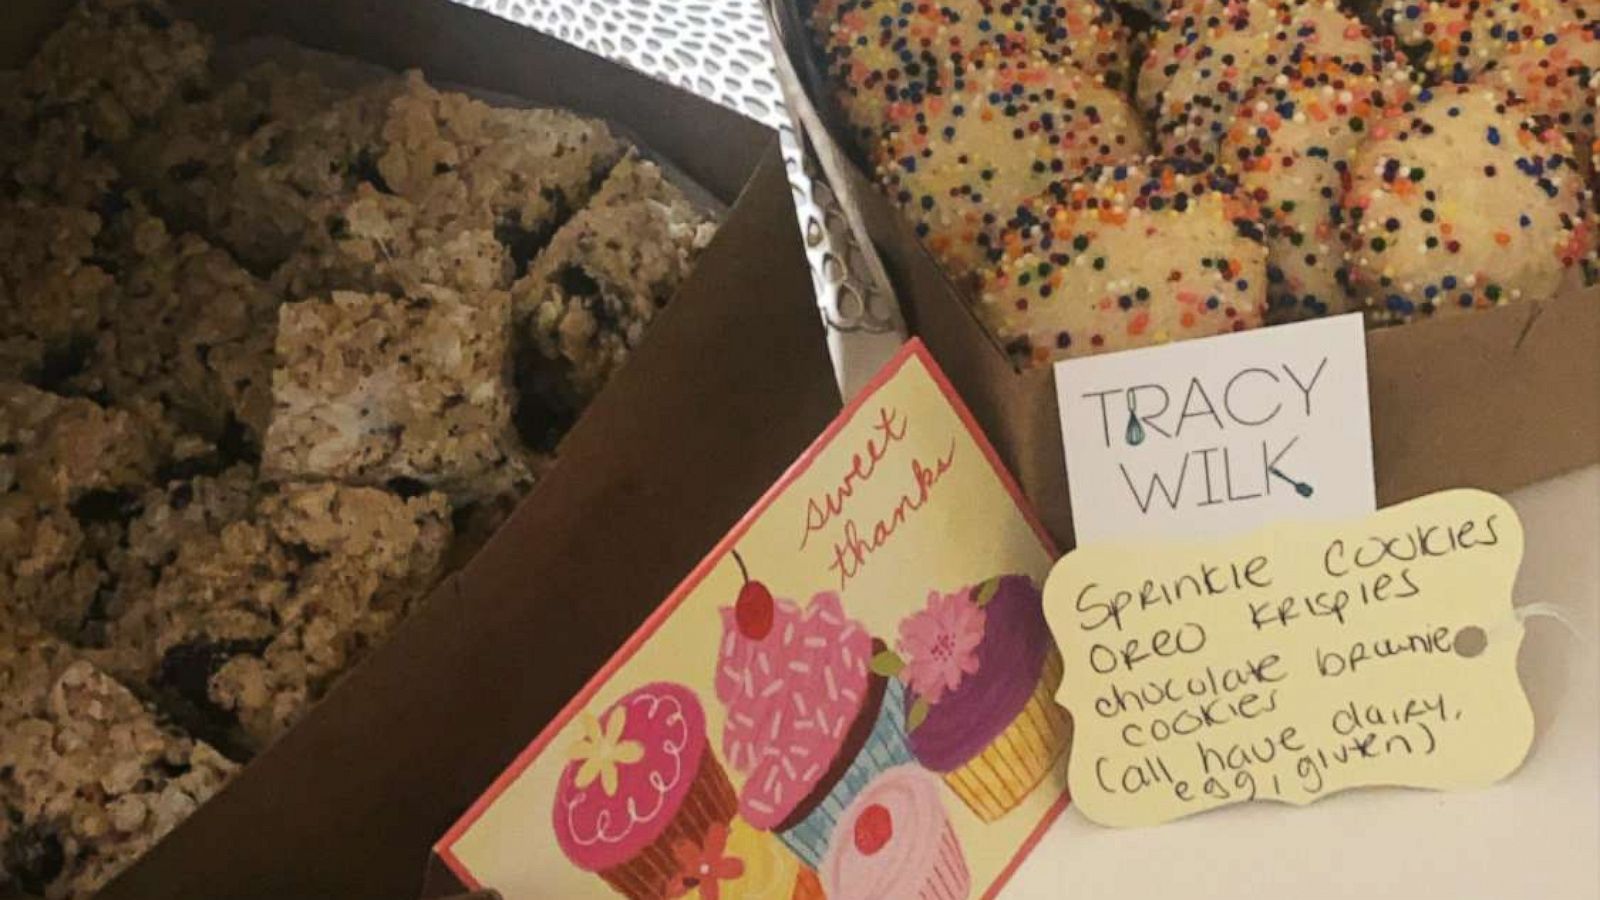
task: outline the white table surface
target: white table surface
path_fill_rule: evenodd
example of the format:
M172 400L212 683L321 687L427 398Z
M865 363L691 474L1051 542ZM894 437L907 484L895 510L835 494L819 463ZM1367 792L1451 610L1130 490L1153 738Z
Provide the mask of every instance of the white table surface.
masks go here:
M1536 740L1522 769L1488 790L1449 794L1399 790L1373 790L1340 794L1301 810L1266 804L1231 808L1152 829L1114 830L1097 827L1069 809L1039 844L1002 894L1005 898L1105 898L1329 900L1439 898L1463 900L1593 900L1600 897L1600 466L1517 491L1509 498L1524 519L1528 548L1518 583L1518 601L1559 605L1580 634L1551 619L1530 619L1519 667L1536 715ZM770 64L758 0L458 0L549 32L728 105L777 128L787 123ZM801 202L802 228L823 235L807 249L815 270L827 254L831 228L817 228L813 203ZM799 199L811 201L811 186L797 163L791 165ZM819 302L825 310L836 304L826 279L818 276Z

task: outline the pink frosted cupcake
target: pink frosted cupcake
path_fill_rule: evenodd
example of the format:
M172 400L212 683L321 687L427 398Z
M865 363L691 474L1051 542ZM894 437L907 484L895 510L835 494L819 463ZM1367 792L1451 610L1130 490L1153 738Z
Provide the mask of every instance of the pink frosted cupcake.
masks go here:
M887 897L927 900L960 900L970 894L971 882L964 855L940 801L938 779L914 766L902 766L884 773L858 794L840 819L839 830L819 870L823 888L829 900L876 900Z
M730 767L746 776L739 800L740 815L755 827L775 833L807 866L819 864L840 814L859 791L880 772L912 760L904 728L904 686L868 671L876 646L860 624L845 616L837 593L819 593L805 609L790 600L774 599L761 583L748 580L735 606L722 609L724 631L715 679L716 691L728 714L721 747Z
M703 709L693 692L679 684L651 683L630 692L599 716L585 720L585 735L570 748L571 761L558 779L552 822L562 851L579 868L595 873L623 895L634 899L667 897L680 867L678 846L702 846L713 828L725 829L735 814L737 800L726 774L710 750Z

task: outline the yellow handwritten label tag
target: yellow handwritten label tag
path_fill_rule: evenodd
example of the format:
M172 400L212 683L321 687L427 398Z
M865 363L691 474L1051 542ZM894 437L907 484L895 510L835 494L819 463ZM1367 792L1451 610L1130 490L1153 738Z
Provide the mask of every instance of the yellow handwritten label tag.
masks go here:
M1302 805L1344 789L1383 785L1452 789L1487 786L1518 768L1532 741L1533 718L1515 668L1523 629L1512 608L1513 583L1523 552L1523 531L1512 507L1494 494L1453 489L1345 521L1283 525L1212 543L1103 544L1076 549L1055 566L1045 588L1045 612L1064 659L1065 674L1057 699L1072 713L1076 728L1068 774L1073 801L1089 819L1111 826L1147 826L1239 802L1264 798Z

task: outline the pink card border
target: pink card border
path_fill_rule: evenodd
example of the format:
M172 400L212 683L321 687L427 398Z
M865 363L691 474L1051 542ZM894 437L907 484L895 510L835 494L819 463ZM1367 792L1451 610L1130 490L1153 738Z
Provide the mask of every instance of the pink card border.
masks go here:
M807 471L821 451L828 446L858 410L912 359L921 362L984 454L1021 513L1051 557L1059 556L1059 549L1025 499L1020 488L949 381L919 338L911 339L898 353L842 411L778 480L701 561L607 663L517 757L434 846L434 852L469 890L484 889L451 850L456 842L501 794L533 763L561 729L585 707L594 695L651 637L766 509L798 478ZM995 897L1071 801L1066 791L1062 793L982 896L985 900Z

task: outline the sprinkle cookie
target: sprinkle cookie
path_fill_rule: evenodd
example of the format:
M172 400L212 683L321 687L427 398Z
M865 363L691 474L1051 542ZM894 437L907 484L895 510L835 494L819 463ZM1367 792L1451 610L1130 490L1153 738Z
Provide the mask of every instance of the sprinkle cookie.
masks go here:
M1263 205L1269 254L1268 283L1269 317L1274 323L1345 312L1349 298L1337 274L1342 254L1336 216L1345 173L1362 141L1386 135L1390 120L1399 115L1413 88L1403 72L1394 69L1386 80L1375 76L1332 77L1259 86L1242 104L1223 144L1222 164L1239 173L1242 189Z
M915 104L950 75L948 67L971 62L984 55L1036 57L1051 63L1068 63L1116 88L1128 80L1130 33L1105 0L944 0L936 3L895 0L844 0L821 5L833 11L830 20L818 15L818 34L841 106L870 151L896 105Z
M1280 78L1309 78L1322 71L1360 78L1388 67L1393 58L1387 47L1330 0L1183 0L1159 27L1139 75L1139 103L1155 118L1158 145L1166 155L1211 163L1240 102L1257 87Z
M1481 87L1451 86L1420 94L1415 109L1390 135L1367 143L1355 157L1342 211L1350 288L1365 304L1373 321L1383 323L1454 313L1554 295L1567 273L1592 253L1592 230L1584 209L1584 189L1567 140L1554 130L1541 130L1503 96Z
M1477 76L1477 83L1500 89L1525 104L1529 112L1544 119L1567 135L1574 143L1586 165L1591 165L1593 145L1596 138L1596 98L1600 91L1600 18L1583 22L1569 22L1532 40L1522 42L1511 49L1496 67Z
M1530 49L1553 42L1564 29L1584 23L1593 24L1597 17L1589 0L1395 0L1383 0L1377 17L1401 43L1414 48L1419 65L1430 81L1438 83L1466 83Z
M880 183L913 221L919 235L957 280L970 280L992 253L985 240L989 229L1034 195L1061 190L1064 183L1095 165L1134 162L1147 150L1140 122L1130 103L1120 94L1078 70L1019 61L989 61L974 66L954 78L948 91L928 95L882 143Z
M981 313L1018 363L1029 364L1242 330L1263 324L1266 301L1266 258L1257 205L1240 194L1231 179L1213 169L1186 174L1176 164L1162 163L1147 167L1108 167L1074 185L1065 201L1040 209L1037 215L1022 217L1000 237L1002 261L986 273L981 294Z

